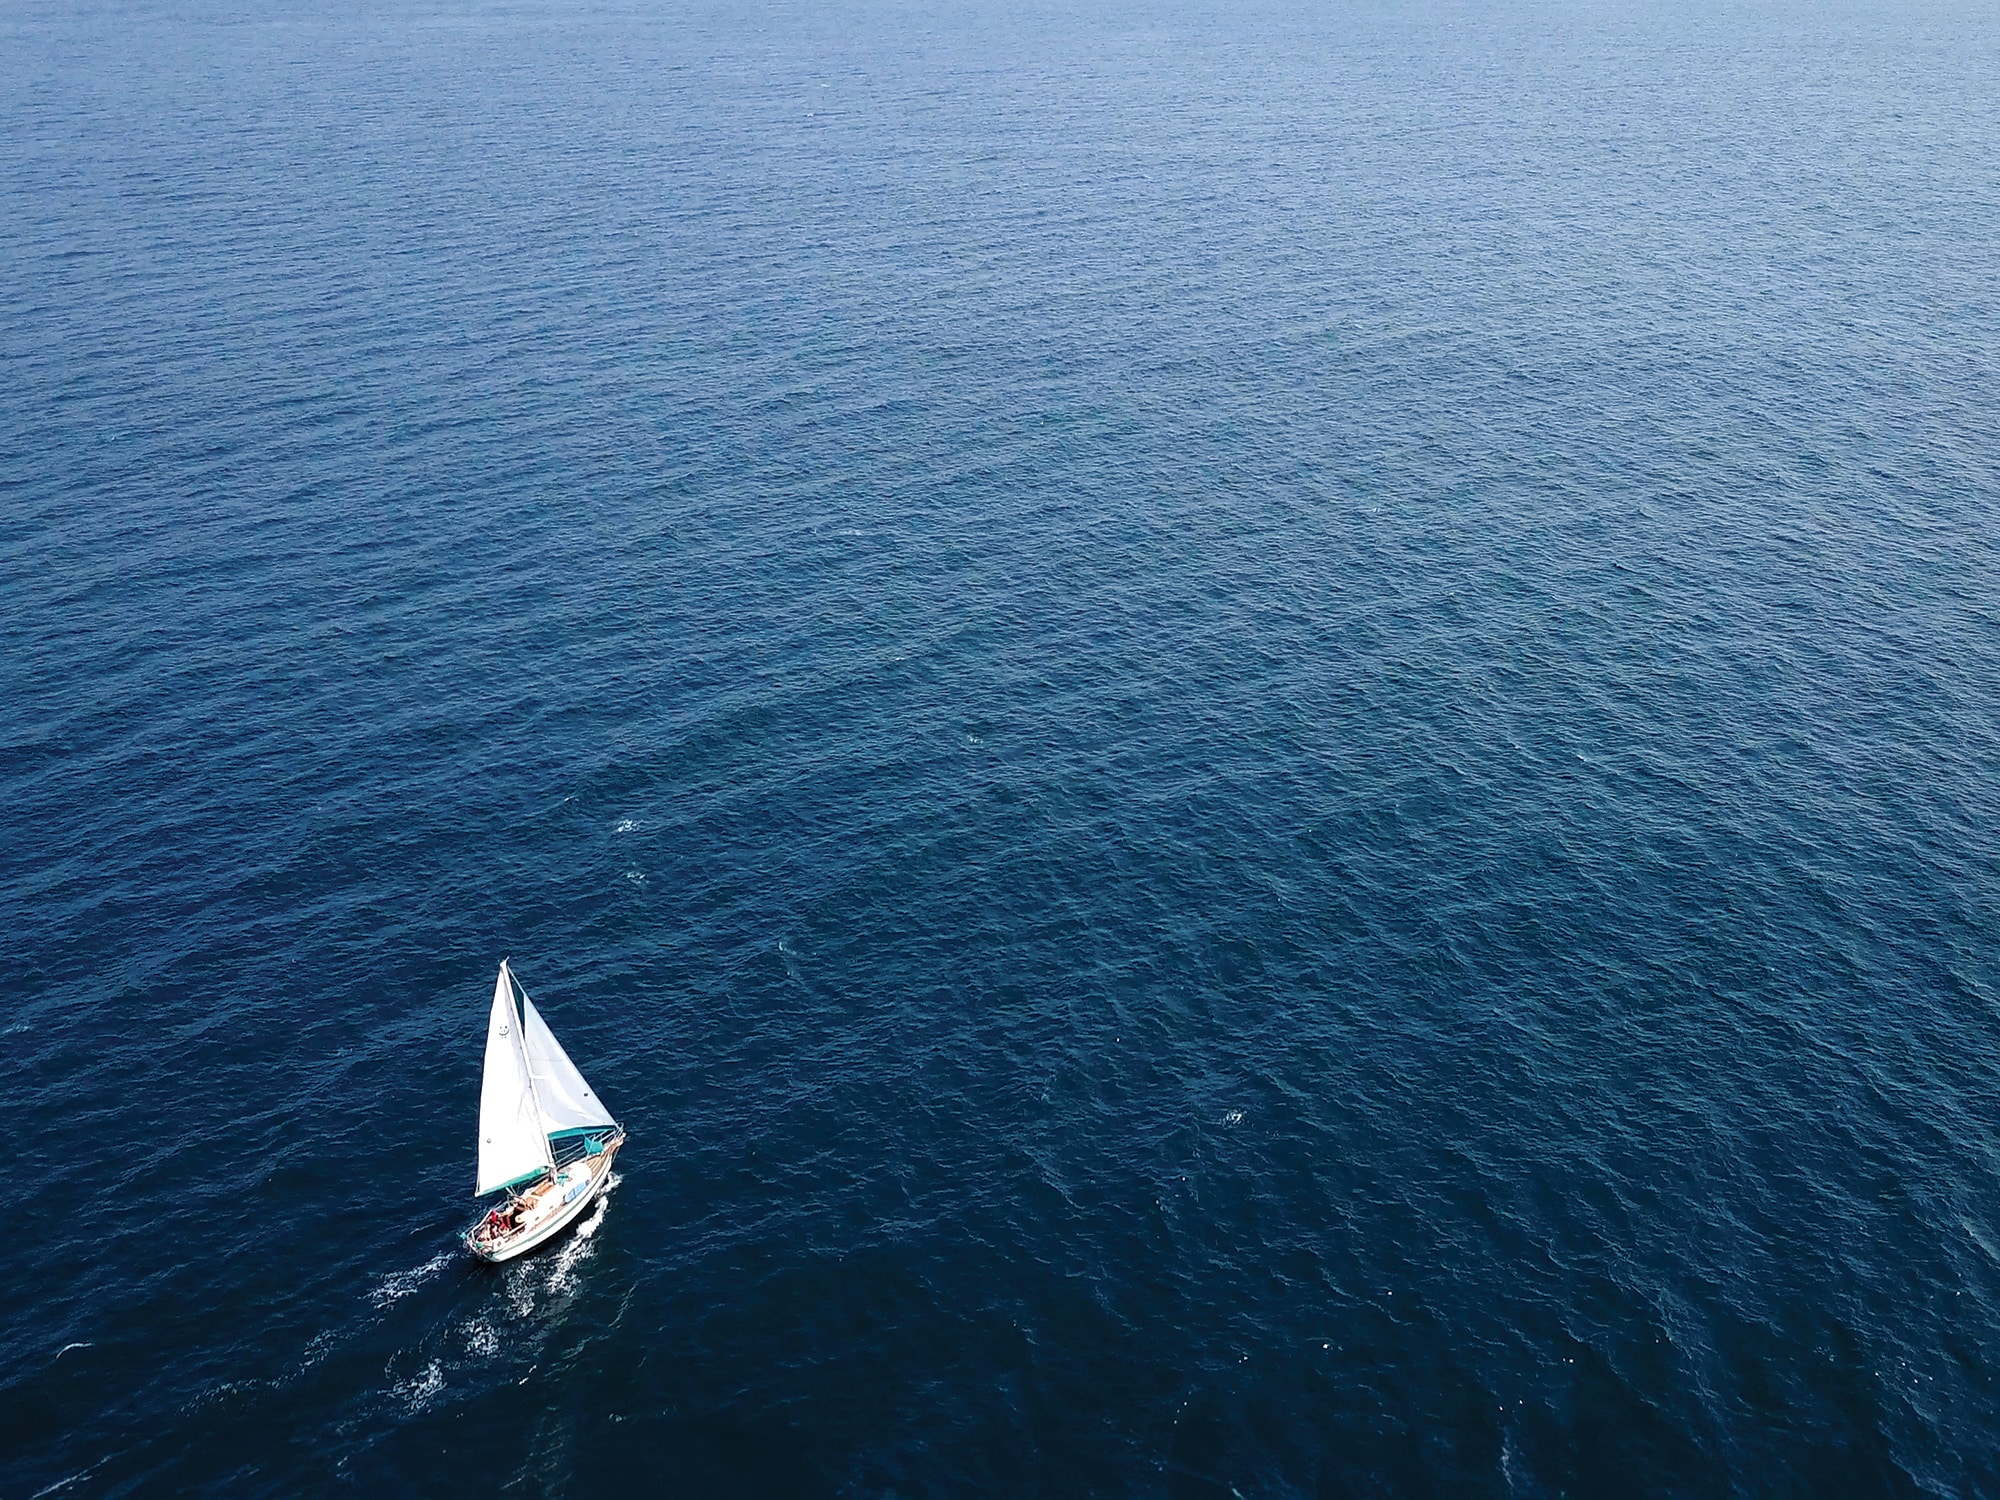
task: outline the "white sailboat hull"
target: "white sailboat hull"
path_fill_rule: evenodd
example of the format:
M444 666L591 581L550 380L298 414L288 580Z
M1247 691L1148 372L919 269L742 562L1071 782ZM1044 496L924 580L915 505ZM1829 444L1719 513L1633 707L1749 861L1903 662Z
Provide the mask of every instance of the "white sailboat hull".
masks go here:
M601 1195L609 1180L613 1161L624 1140L623 1132L608 1142L602 1154L572 1163L521 1196L529 1206L522 1214L520 1224L496 1231L488 1215L466 1232L463 1242L474 1255L494 1263L509 1261L553 1239L578 1218ZM581 1181L569 1178L580 1169L583 1175Z

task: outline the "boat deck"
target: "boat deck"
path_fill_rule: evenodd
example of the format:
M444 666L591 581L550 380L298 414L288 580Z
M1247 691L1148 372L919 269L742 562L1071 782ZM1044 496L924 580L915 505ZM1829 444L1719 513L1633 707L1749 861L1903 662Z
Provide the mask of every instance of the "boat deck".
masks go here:
M602 1189L622 1139L622 1135L597 1156L579 1158L561 1167L503 1206L493 1210L465 1233L465 1243L474 1253L492 1261L507 1260L534 1247L583 1211Z

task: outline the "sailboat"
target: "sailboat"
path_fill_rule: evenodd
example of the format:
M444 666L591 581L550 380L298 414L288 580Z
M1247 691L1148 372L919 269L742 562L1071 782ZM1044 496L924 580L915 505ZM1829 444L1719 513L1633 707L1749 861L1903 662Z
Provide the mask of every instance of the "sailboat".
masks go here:
M482 1084L476 1196L505 1191L507 1197L464 1233L464 1244L477 1256L493 1262L507 1261L547 1241L576 1219L605 1187L625 1133L597 1098L503 960L490 1013Z

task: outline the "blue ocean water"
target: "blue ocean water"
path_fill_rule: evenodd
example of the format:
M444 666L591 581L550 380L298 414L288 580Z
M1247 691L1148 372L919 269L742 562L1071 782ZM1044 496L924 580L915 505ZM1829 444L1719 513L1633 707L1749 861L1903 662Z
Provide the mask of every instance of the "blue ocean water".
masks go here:
M764 4L17 0L0 13L0 1107L14 1190L0 1333L0 1496L486 1492L530 1496L1995 1495L2000 1479L2000 12L1979 3L1404 3ZM497 1270L464 1258L485 1005L505 954L632 1137L606 1208L558 1248Z

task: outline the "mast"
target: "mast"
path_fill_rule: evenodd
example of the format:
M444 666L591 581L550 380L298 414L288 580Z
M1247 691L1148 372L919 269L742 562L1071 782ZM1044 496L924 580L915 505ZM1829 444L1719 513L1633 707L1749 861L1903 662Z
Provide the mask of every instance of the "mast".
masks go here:
M525 991L511 971L509 960L503 958L502 969L508 977L510 1006L515 1016L514 1037L515 1049L521 1063L522 1072L527 1081L528 1093L546 1142L548 1121L535 1081L534 1071L526 1051L523 1019L518 998L525 998Z
M501 964L488 1019L486 1053L482 1072L477 1192L483 1194L533 1179L554 1165L540 1093L530 1074L528 1050L521 1035L522 1015L515 998L514 981L507 964Z

